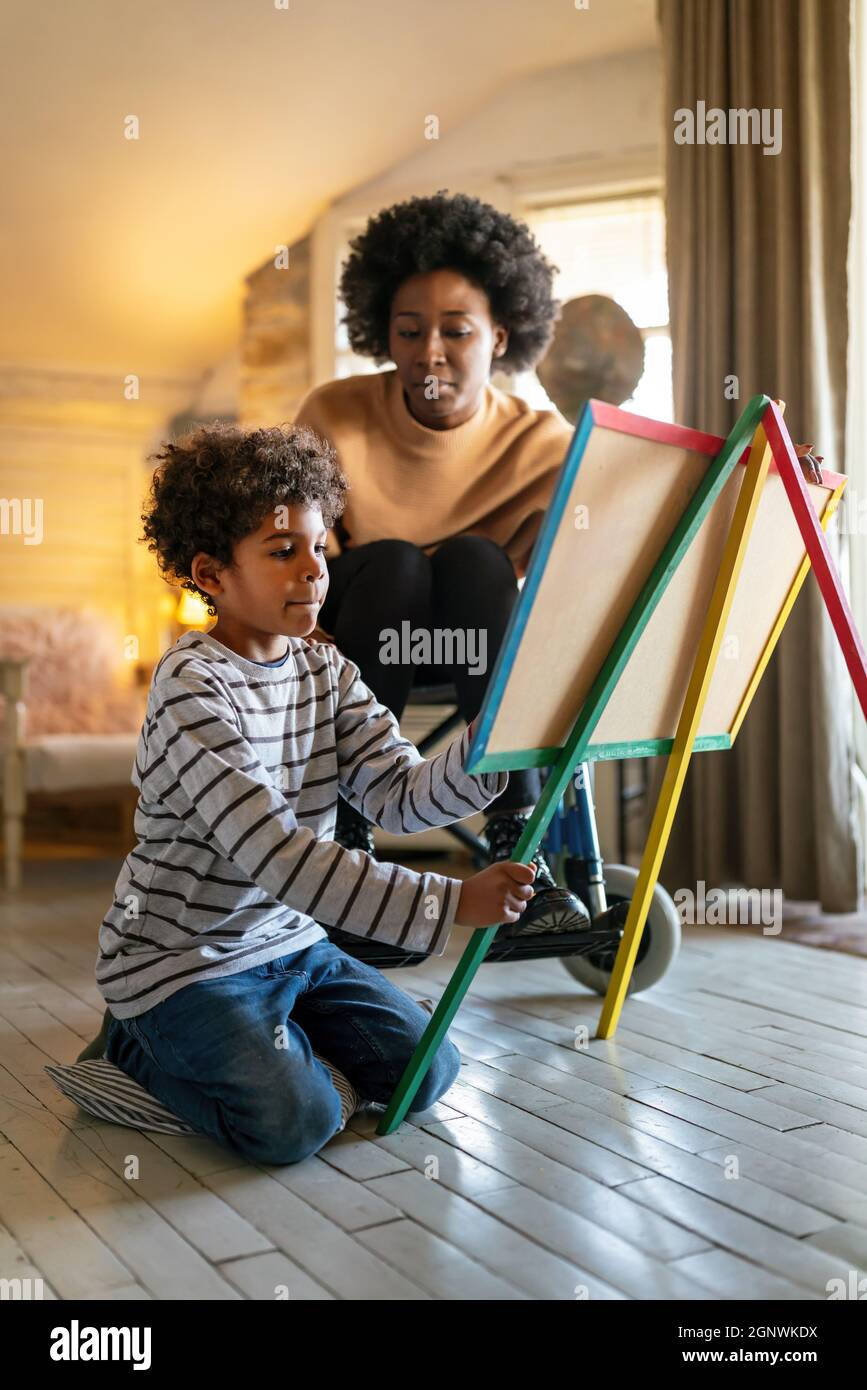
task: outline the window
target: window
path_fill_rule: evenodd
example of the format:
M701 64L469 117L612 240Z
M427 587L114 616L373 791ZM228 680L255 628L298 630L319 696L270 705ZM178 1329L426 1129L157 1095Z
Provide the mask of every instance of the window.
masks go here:
M664 208L660 194L641 195L525 208L523 215L546 254L559 269L554 292L563 302L587 294L604 294L619 303L641 330L645 345L645 370L634 394L622 408L670 422L673 418L671 343L669 330ZM535 405L551 405L535 373L527 373L524 380L514 379L513 388Z

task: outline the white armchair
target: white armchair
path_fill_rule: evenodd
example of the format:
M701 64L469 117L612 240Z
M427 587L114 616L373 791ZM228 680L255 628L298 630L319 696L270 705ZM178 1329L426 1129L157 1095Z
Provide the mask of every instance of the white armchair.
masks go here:
M118 688L110 679L115 640L96 616L48 609L25 619L18 612L13 620L0 619L0 695L3 699L1 743L5 886L12 891L20 886L25 812L29 803L55 798L78 806L108 801L119 805L118 835L129 840L137 795L131 781L142 703L139 691ZM28 683L32 674L36 687L34 730L28 729ZM28 657L20 653L30 645L33 652Z

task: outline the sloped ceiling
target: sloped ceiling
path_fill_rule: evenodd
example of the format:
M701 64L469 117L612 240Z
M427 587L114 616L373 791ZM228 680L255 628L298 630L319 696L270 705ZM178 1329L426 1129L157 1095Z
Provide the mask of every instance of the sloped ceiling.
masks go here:
M236 337L243 276L280 244L304 234L329 201L419 149L425 117L436 113L444 130L467 118L518 75L655 43L654 0L595 0L583 11L571 0L289 0L283 9L270 0L81 0L68 4L5 0L0 49L0 105L4 129L0 362L169 374L196 371L228 351ZM140 122L140 139L124 138L124 121L131 114Z

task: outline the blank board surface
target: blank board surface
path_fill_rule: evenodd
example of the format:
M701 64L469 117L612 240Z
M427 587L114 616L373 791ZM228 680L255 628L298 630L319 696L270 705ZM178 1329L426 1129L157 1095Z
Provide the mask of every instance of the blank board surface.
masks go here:
M560 514L540 536L490 683L479 723L487 732L476 752L485 757L515 753L514 766L524 766L519 753L565 744L578 712L665 545L724 441L713 436L639 417L593 401L576 430L552 503ZM746 450L705 519L650 618L591 737L594 747L673 738L748 458ZM773 462L759 504L725 635L699 729L699 736L728 734L805 556L805 546ZM826 471L823 485L806 485L819 517L842 479Z

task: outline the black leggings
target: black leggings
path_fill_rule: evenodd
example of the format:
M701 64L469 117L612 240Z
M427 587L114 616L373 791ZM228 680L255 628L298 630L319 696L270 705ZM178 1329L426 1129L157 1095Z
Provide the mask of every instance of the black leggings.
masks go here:
M330 587L318 619L323 629L333 635L340 650L358 665L363 679L379 700L400 720L413 685L454 684L461 716L469 723L479 711L518 592L513 566L504 550L488 538L463 534L445 541L431 557L412 543L391 538L348 549L329 562ZM464 653L471 659L461 664L422 665L405 662L383 663L380 658L386 628L401 633L401 623L434 635L434 629L485 632L487 651L477 644ZM488 808L487 815L535 805L541 791L538 770L510 771L507 788ZM485 669L476 671L482 651L486 656Z

